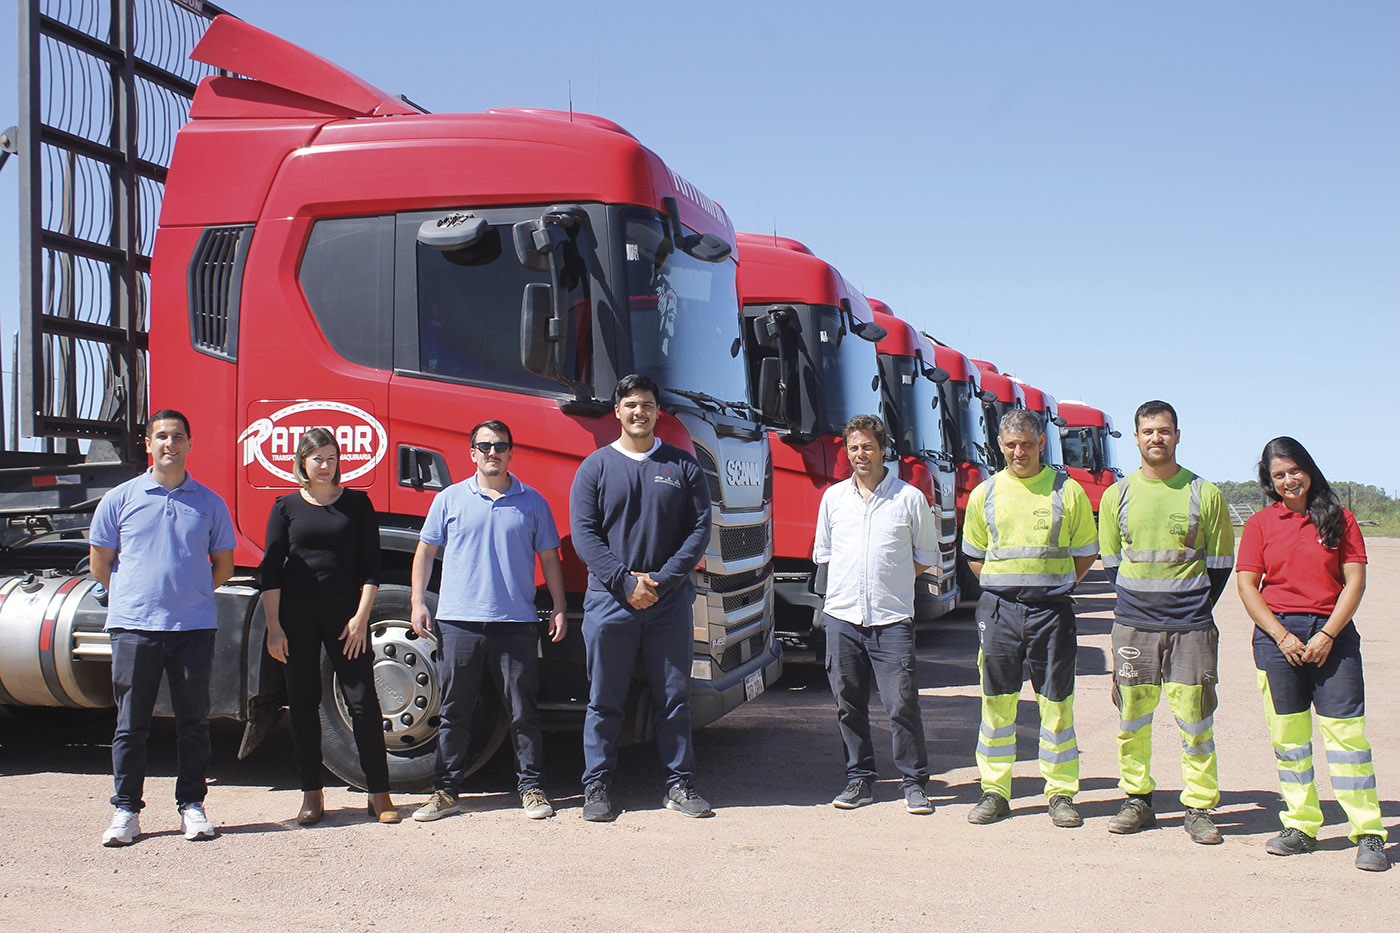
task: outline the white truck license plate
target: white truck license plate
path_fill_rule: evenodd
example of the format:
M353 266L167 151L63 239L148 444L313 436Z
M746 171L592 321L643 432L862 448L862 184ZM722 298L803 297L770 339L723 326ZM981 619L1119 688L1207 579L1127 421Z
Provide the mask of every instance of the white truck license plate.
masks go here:
M752 700L761 694L764 690L764 686L763 671L759 670L749 675L745 678L744 684L746 697L747 700Z

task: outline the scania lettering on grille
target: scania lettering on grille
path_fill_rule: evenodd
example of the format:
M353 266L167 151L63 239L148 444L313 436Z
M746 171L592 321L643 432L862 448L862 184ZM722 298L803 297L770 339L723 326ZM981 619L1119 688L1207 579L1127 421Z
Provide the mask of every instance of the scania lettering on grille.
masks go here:
M350 403L327 400L306 400L288 404L274 400L261 400L251 405L250 422L237 440L242 466L254 469L254 462L269 474L260 477L250 472L248 479L255 487L297 483L292 468L296 450L302 435L314 426L324 428L334 435L340 448L341 482L348 483L372 471L384 457L388 449L387 431L371 412ZM263 414L264 410L275 406L276 410Z
M731 485L740 486L760 486L763 482L763 472L762 463L758 461L731 459L726 462L726 478Z

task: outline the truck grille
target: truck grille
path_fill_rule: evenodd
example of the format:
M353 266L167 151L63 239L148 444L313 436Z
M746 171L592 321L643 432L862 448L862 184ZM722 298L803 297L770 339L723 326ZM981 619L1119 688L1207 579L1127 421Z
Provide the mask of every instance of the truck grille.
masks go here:
M711 591L718 593L731 593L748 587L759 580L766 571L766 567L725 575L705 575L705 582Z
M711 453L702 446L695 445L695 455L698 463L706 476L709 492L712 504L723 505L723 492L716 461Z
M724 597L723 602L723 609L726 614L734 612L745 607L761 601L764 596L764 588L760 586L747 591Z
M726 648L719 661L720 670L728 671L759 654L765 645L767 636L766 632L760 632L742 641Z
M721 558L726 561L740 560L762 555L766 549L768 533L767 524L721 527L719 535Z

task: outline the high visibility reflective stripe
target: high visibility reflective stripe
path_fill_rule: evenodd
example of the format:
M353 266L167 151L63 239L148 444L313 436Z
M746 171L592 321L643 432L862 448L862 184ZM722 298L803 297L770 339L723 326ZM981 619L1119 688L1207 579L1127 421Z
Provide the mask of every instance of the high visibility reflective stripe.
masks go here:
M984 517L988 532L989 544L987 551L987 560L1036 559L1048 560L1069 558L1069 549L1058 545L1064 510L1062 490L1067 479L1067 474L1056 471L1053 481L1050 499L1051 503L1051 520L1047 546L1000 548L995 511L995 492L1000 473L996 474L988 481L984 510ZM1063 580L1064 575L1055 575L1050 584Z
M1313 750L1311 743L1290 749L1281 749L1275 748L1274 751L1277 759L1281 761L1302 761L1312 758ZM1331 754L1329 751L1329 761Z
M1163 579L1131 577L1121 573L1116 578L1116 584L1119 588L1144 592L1188 592L1209 589L1209 581L1207 577L1168 578Z
M1206 556L1206 564L1208 569L1231 569L1234 565L1234 558L1230 555L1222 556Z
M1136 563L1186 563L1194 561L1204 560L1206 556L1204 549L1176 550L1143 550L1123 549L1121 555L1123 559Z
M1195 736L1199 736L1212 729L1213 725L1213 716L1209 716L1199 722L1193 722L1187 721L1177 718L1177 724L1181 731L1187 734Z
M1043 727L1040 729L1040 740L1050 745L1059 745L1076 739L1076 733L1072 726L1058 732L1053 732Z
M1098 545L1096 540L1090 543L1079 547L1073 547L1068 550L1071 557L1086 557L1098 555Z
M1204 757L1214 753L1216 749L1214 738L1205 741L1199 744L1193 744L1183 741L1182 743L1184 754L1190 757Z
M1328 764L1366 764L1373 762L1372 750L1353 751L1328 749L1326 753Z
M982 755L987 758L1015 757L1015 747L1014 743L1006 746L990 746L983 743L979 742L976 749L977 753Z
M1125 477L1116 484L1119 490L1118 519L1122 544L1121 552L1123 559L1136 563L1181 563L1205 559L1205 551L1197 542L1201 517L1200 500L1205 480L1193 474L1189 489L1188 523L1184 541L1187 550L1132 550L1132 537L1127 518L1129 494L1129 477Z
M1062 751L1054 751L1042 749L1039 754L1040 760L1052 764L1059 764L1076 760L1080 757L1078 747Z
M1332 786L1335 791L1349 791L1370 790L1376 788L1376 779L1374 775L1352 777L1348 776L1332 776Z
M979 730L980 735L986 739L991 740L1014 736L1016 729L1015 724L989 729L986 723L981 723Z
M1149 725L1153 718L1153 713L1149 713L1133 720L1120 720L1120 731L1125 732L1135 732Z
M1102 555L1101 557L1104 568L1117 568L1121 562L1121 557L1116 554L1112 555Z
M1278 769L1278 775L1281 783L1288 783L1305 785L1313 783L1315 775L1314 769L1310 768L1300 771L1295 771L1283 769Z
M1072 571L1064 574L999 573L991 572L984 568L981 579L984 590L988 585L1005 586L1037 586L1054 587L1068 581L1073 581L1074 575Z

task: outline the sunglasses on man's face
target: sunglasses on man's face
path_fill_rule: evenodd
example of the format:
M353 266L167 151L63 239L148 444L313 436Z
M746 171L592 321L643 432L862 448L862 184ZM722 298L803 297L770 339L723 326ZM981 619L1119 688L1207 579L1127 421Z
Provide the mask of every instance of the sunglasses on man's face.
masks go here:
M484 455L490 453L494 450L498 454L502 454L508 451L513 445L509 442L479 442L473 445L476 450Z

